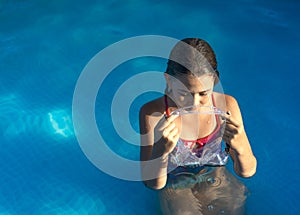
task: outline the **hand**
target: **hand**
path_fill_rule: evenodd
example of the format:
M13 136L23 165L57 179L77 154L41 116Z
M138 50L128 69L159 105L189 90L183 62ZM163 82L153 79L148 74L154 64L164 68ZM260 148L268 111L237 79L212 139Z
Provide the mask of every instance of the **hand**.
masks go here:
M226 124L223 136L223 139L232 149L237 150L241 144L241 143L243 140L242 134L244 133L244 127L242 122L240 122L234 118L232 116L229 110L228 112L224 115L223 116L226 120Z
M162 157L165 158L169 155L168 154L172 152L176 145L179 138L179 131L174 122L174 120L179 116L173 115L168 118L162 117L159 121L154 129L154 139L156 142L153 147L152 158Z

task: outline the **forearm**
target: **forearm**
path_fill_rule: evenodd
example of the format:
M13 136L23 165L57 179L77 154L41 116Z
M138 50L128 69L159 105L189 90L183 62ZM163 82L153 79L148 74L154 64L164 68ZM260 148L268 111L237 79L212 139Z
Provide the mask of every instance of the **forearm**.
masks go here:
M153 145L151 152L148 157L147 160L142 162L142 172L144 184L148 187L152 189L161 189L165 186L167 179L168 154L167 153L163 153L164 151L162 148L163 144L161 142L157 142L157 143Z
M169 159L160 157L158 158L152 158L151 160L143 162L142 167L143 183L148 187L156 190L161 189L165 186L167 179L167 170L168 160Z
M232 158L234 162L234 169L237 174L242 177L246 177L244 178L250 177L254 175L256 171L257 161L252 151L249 143L247 139L245 137L245 140L238 148L234 149L230 149L230 153Z
M144 130L142 128L142 134L147 134L147 136L143 135L141 137L141 150L142 172L142 177L144 184L150 188L155 189L162 189L166 185L167 177L168 156L170 152L172 152L178 140L179 136L178 129L173 121L177 116L173 115L167 119L162 116L159 121L153 129L149 128Z

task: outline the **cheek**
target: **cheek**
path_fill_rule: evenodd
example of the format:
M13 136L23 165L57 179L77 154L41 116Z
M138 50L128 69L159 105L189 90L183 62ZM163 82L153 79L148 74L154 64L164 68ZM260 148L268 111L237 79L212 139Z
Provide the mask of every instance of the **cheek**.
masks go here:
M202 96L201 98L201 102L206 103L209 101L209 97L207 96Z
M184 101L185 97L184 96L179 94L175 92L174 91L173 96L174 101L179 102L180 102Z
M174 100L178 106L183 106L190 105L193 101L193 97L190 95L184 95L186 96L179 94L175 93L173 94L174 96L173 98Z
M200 99L200 104L204 106L211 106L212 105L211 100L209 95L205 95L207 96L202 96Z

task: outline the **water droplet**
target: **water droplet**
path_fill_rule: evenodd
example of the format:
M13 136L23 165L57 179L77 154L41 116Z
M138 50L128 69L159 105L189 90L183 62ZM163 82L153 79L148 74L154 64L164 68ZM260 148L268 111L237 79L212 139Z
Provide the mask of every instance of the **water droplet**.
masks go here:
M213 205L208 205L207 208L208 206L208 210L213 210L214 209Z
M208 180L208 183L212 184L215 183L215 179L213 178L208 178L207 182Z
M215 187L220 185L221 183L221 179L217 177L211 177L206 180L206 181L208 185L215 186Z

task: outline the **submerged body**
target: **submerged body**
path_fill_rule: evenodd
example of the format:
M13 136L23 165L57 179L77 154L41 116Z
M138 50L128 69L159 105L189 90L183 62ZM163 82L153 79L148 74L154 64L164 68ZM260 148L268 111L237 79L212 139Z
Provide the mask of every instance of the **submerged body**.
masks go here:
M247 195L247 190L243 183L242 183L227 170L225 166L220 167L205 167L194 175L183 173L170 180L165 188L159 191L159 197L162 213L170 215L197 215L216 214L239 215L244 214L245 208L245 203Z

